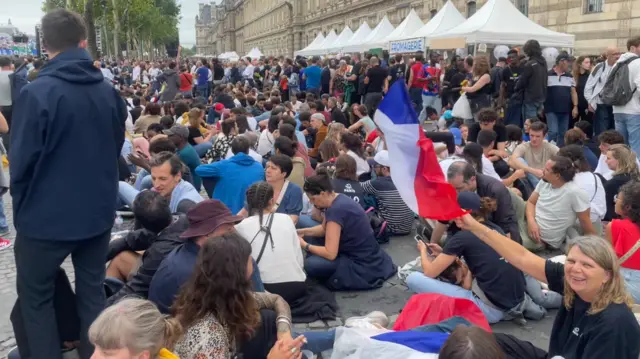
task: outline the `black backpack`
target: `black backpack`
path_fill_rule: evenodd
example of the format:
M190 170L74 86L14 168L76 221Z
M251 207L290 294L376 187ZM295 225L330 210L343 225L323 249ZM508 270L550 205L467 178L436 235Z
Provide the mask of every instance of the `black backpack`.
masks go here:
M629 64L640 57L634 56L622 62L617 63L611 71L606 81L603 89L599 94L604 105L619 106L626 105L632 98L637 88L631 89L631 85L629 79Z
M381 244L389 242L391 236L391 232L389 228L386 220L376 211L374 207L370 207L365 213L366 213L369 219L372 228L374 232L374 237L376 238L377 242Z

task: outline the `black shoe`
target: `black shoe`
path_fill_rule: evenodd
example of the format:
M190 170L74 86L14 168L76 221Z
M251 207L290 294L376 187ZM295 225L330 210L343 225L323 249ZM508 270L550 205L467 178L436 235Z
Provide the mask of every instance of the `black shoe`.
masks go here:
M18 347L16 346L9 351L6 358L9 359L20 359L20 353L19 355Z

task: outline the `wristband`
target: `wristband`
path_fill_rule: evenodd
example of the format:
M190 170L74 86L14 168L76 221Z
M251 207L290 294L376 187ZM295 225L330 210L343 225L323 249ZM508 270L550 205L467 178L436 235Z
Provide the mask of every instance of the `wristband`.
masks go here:
M308 243L306 244L304 250L305 248L305 251L309 252L310 246L310 244Z

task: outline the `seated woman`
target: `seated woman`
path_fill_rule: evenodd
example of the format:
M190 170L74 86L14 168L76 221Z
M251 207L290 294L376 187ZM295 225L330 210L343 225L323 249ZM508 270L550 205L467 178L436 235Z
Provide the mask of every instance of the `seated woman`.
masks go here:
M365 138L369 138L368 137L376 128L374 121L369 117L368 112L366 105L353 105L353 115L356 117L356 121L347 129L351 132L359 133L363 128L365 133Z
M490 324L523 315L528 318L538 320L543 318L546 313L545 308L559 308L562 298L560 294L551 292L543 294L540 285L533 279L528 282L520 271L501 258L498 254L469 231L459 231L446 241L444 248L436 244L426 244L422 241L418 241L423 273L413 272L406 278L407 286L416 293L436 293L471 300L482 310ZM458 196L458 201L461 208L472 211L472 216L485 226L503 232L498 226L487 220L488 216L496 210L496 200L486 197L481 199L475 192L461 192ZM464 257L468 270L461 286L440 281L435 279L460 257ZM437 256L430 262L427 247ZM528 284L532 285L532 298L527 295Z
M632 181L622 186L617 196L615 211L622 219L614 219L606 226L606 237L612 244L618 258L620 258L620 271L624 279L626 288L636 303L640 304L640 255L637 251L640 245L640 182Z
M604 220L609 221L618 217L615 211L615 197L623 185L631 180L640 181L640 170L637 163L637 156L629 147L623 144L616 144L609 147L606 153L606 163L608 167L613 173L611 178L603 185L605 186L607 211Z
M342 194L335 193L329 177L324 175L316 175L307 179L304 189L312 204L321 209L325 209L325 219L323 223L317 226L298 230L299 235L306 237L300 240L300 245L309 255L305 260L305 270L308 276L319 278L332 290L360 290L377 288L381 287L384 281L396 273L396 267L387 253L382 250L376 240L368 217L361 206L350 198Z
M203 128L207 129L203 126L204 122L204 112L197 108L193 108L188 113L188 128L189 132L188 141L190 145L194 148L200 157L203 157L213 144L212 139L216 132L214 127L209 131L203 133Z
M180 323L184 329L184 336L175 344L175 353L182 359L222 359L233 358L237 354L245 358L265 358L274 345L287 344L289 352L299 351L307 337L306 348L314 352L330 349L333 344L333 333L311 333L298 337L294 340L291 331L291 316L289 306L282 297L267 292L259 293L251 291L251 275L254 270L251 257L251 245L237 233L228 233L224 235L208 240L200 250L197 263L192 276L179 293L172 309L173 315ZM324 337L324 347L314 349L317 342L313 337Z
M293 183L301 187L304 185L304 180L305 176L304 174L306 166L304 159L296 156L296 151L295 147L298 146L292 140L287 137L283 136L279 136L275 141L274 146L275 154L284 155L292 159L293 168L291 173L288 178Z
M341 143L343 152L355 159L357 165L357 169L356 173L360 181L363 182L371 178L371 169L367 160L362 143L360 137L354 134L350 133L344 133L342 136Z
M253 258L256 260L261 277L267 291L281 296L289 303L293 303L297 299L304 295L306 291L303 253L300 247L295 225L288 215L280 213L274 213L273 207L274 201L274 192L272 186L265 182L259 182L252 185L247 191L246 197L247 209L249 217L236 225L236 229L251 245Z
M225 119L221 124L222 134L215 138L213 146L207 151L204 158L206 163L216 162L225 158L228 151L230 147L232 140L236 137L237 131L236 124L234 119Z
M538 280L549 284L550 290L564 294L563 304L556 315L550 337L548 353L531 344L506 334L494 334L498 343L509 358L531 359L559 357L564 358L598 359L603 358L637 358L640 354L640 327L631 309L633 301L625 289L616 254L609 243L600 237L592 236L582 236L569 244L565 264L555 263L535 255L511 239L487 227L468 214L456 219L456 224L464 230L469 231L492 248L507 262Z
M176 319L165 317L152 302L143 299L131 298L126 298L104 310L92 324L88 331L89 340L95 347L94 355L90 358L99 359L115 358L128 359L146 358L153 359L177 359L175 355L169 351L182 333L182 328Z
M605 215L607 210L605 189L600 176L591 172L591 167L586 158L582 146L575 145L567 145L559 150L557 154L560 156L569 158L576 169L576 174L573 181L586 192L590 202L590 216L595 230L598 235L602 235L602 224L601 222Z
M265 167L265 176L266 182L272 186L274 192L273 197L273 211L276 213L281 213L289 215L296 224L299 216L302 210L303 204L302 196L303 196L302 190L298 185L291 183L288 179L293 169L293 163L290 157L283 155L272 155L269 159ZM247 208L244 208L237 214L245 217L249 214Z

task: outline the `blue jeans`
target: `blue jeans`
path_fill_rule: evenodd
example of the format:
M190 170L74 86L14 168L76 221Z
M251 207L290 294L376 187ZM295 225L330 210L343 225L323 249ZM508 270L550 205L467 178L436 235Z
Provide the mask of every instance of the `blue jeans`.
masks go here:
M419 272L412 272L406 279L407 286L414 292L419 293L435 293L457 298L468 299L478 306L482 312L483 312L489 323L496 323L504 319L505 315L502 311L496 309L488 305L478 298L474 293L459 286L443 282L436 279L430 278Z
M521 128L523 127L524 122L522 114L523 114L523 105L519 103L512 103L512 101L508 101L506 110L505 114L504 123L506 125L515 125Z
M636 115L617 113L614 114L615 122L615 129L622 134L626 142L631 148L635 153L640 153L640 115Z
M201 86L197 86L197 92L198 92L200 96L205 97L203 98L208 99L209 95L209 85L208 84Z
M303 215L299 216L298 221L296 225L296 228L301 229L314 227L321 224L321 223L314 220L308 215Z
M562 147L564 144L564 135L568 130L570 115L569 113L557 113L548 112L546 115L547 123L549 130L549 137L550 141L554 141L558 147Z
M132 208L132 205L136 197L140 192L140 191L136 189L132 186L125 182L120 181L119 184L118 197L118 201L119 207L126 206Z
M252 258L253 270L252 277L251 275L251 280L255 292L265 292L265 290L263 282L262 282L259 269L255 259Z
M414 109L416 114L420 114L423 108L422 88L410 88L409 91L410 99L414 105Z
M528 173L526 175L528 180L535 190L535 188L539 182L540 180L541 179L537 177L532 174ZM527 161L523 158L518 158L517 160L524 164L528 166L528 165Z
M439 96L432 96L422 95L422 100L423 108L422 110L419 114L419 119L422 123L423 122L425 121L427 117L426 112L427 107L432 107L439 114L440 114L441 106L441 101Z
M527 119L537 119L538 117L538 113L541 108L543 108L543 103L541 102L537 102L535 103L524 103L522 107L523 115L523 121Z
M625 286L627 290L633 299L636 304L640 304L640 271L621 267L620 270L625 282Z
M141 191L147 189L151 189L153 186L152 180L150 174L147 170L141 168L140 172L138 172L134 186L137 190Z
M612 110L612 106L602 104L598 104L594 114L593 129L593 138L596 139L603 132L607 130L612 129L615 127L613 114Z
M0 231L5 231L9 229L6 215L5 215L3 194L1 197L0 195Z
M209 149L211 149L213 145L211 141L207 141L202 143L194 145L193 147L200 158L203 158Z

